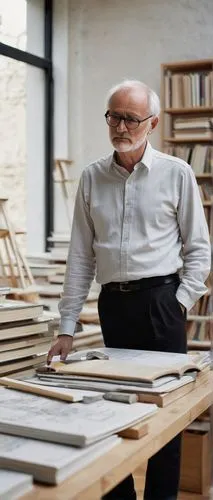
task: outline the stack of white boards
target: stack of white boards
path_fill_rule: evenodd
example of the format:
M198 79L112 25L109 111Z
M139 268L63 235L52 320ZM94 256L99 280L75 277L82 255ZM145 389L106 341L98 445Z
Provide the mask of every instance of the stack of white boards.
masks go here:
M79 315L79 320L83 323L87 323L91 324L91 323L95 324L99 324L100 323L99 316L98 312L97 301L92 301L87 303L83 306L83 307Z
M77 332L74 337L73 342L73 350L79 350L98 347L102 347L104 345L103 340L103 338L101 328L99 325L89 323L87 324L82 324L82 331Z
M6 467L12 471L16 471L27 472L33 475L34 479L39 482L53 485L58 484L64 480L69 476L89 465L94 461L113 449L116 445L120 444L121 440L117 435L113 435L87 447L81 448L48 442L40 440L30 439L12 435L0 434L0 467Z
M38 378L47 383L56 383L61 385L66 384L66 387L91 390L135 393L139 401L148 402L152 402L162 407L181 397L189 392L196 386L205 381L208 377L211 361L209 352L194 352L190 354L182 354L159 352L122 349L104 348L99 348L94 351L91 349L70 354L65 362L56 361L52 363L51 370L44 373L37 371ZM104 356L109 359L100 359L100 354Z
M32 485L33 479L32 475L27 474L18 472L14 472L9 470L0 468L0 500L17 500L22 497L23 494L29 493L32 489ZM0 440L1 442L1 437Z
M12 373L18 373L23 370L32 368L44 363L46 359L46 355L50 347L53 335L48 327L50 317L43 317L43 306L36 304L27 302L11 300L5 300L0 306L0 376Z
M41 396L33 395L1 387L0 392L0 466L13 470L32 473L38 481L55 484L61 481L71 474L82 468L98 457L104 454L121 441L117 434L142 421L146 421L157 412L157 405L137 403L131 405L127 405L102 399L87 405L83 403L68 404L63 401L56 401Z

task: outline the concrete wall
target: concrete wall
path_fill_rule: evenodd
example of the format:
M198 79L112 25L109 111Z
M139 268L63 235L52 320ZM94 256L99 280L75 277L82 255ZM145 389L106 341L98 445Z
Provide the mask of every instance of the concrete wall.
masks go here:
M69 61L69 125L70 129L69 156L75 160L79 171L89 162L110 150L110 146L107 136L107 132L103 117L105 95L109 87L126 77L141 79L160 93L160 64L164 62L205 58L212 58L213 36L213 0L207 0L136 0L89 0L69 0L69 46L70 50ZM159 131L152 135L152 143L156 148L159 144Z

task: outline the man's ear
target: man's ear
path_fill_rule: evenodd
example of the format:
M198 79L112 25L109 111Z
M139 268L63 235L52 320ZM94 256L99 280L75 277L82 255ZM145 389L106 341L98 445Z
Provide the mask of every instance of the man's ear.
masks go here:
M156 116L152 118L151 123L150 133L152 133L152 132L155 128L157 125L159 120L158 116Z

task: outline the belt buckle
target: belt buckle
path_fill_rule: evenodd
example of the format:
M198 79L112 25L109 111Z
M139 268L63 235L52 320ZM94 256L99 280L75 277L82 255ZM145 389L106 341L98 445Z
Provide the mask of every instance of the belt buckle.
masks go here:
M126 282L121 282L119 285L119 290L122 292L129 292L130 290L129 286L128 288L129 283L128 281Z

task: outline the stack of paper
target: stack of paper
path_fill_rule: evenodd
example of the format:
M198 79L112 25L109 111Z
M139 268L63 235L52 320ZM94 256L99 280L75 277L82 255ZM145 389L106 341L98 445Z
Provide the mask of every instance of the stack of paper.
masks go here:
M47 383L52 383L67 384L67 387L87 389L91 390L120 391L133 392L139 396L139 400L153 402L164 407L166 399L167 404L190 391L194 386L194 382L199 372L201 377L205 376L205 370L208 370L210 365L210 358L209 353L199 353L194 355L170 353L121 349L100 348L95 350L109 357L105 360L96 359L91 361L86 358L93 350L83 351L70 355L65 363L56 362L52 364L53 371L43 374L37 374L40 379ZM166 393L170 393L171 397L162 397Z

